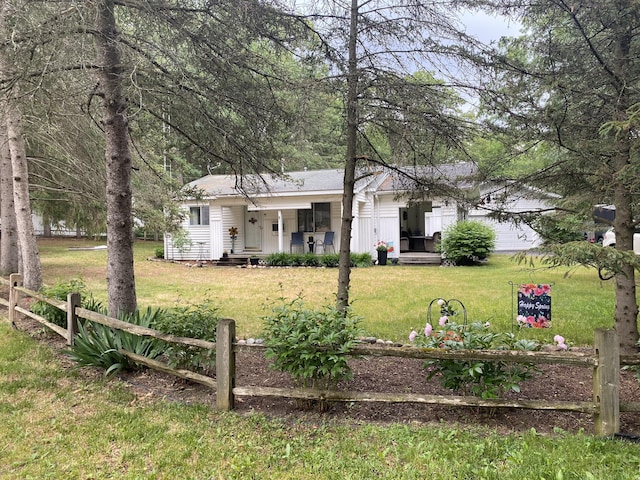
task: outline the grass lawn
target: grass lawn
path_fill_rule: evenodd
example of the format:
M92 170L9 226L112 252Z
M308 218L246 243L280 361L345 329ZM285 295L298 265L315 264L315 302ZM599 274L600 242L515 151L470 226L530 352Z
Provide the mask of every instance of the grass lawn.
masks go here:
M390 425L327 423L317 416L305 416L298 419L270 419L258 414L245 416L218 412L204 405L187 405L169 401L149 401L135 396L119 380L88 379L62 367L60 361L48 347L0 322L0 479L279 479L501 479L640 479L640 445L616 440L597 439L584 434L572 435L561 432L549 437L532 431L517 435L506 435L493 431L435 424L429 425L399 423Z
M464 303L470 320L489 321L495 330L511 331L515 296L511 283L552 283L552 328L542 330L524 329L516 334L550 344L555 334L563 335L571 345L592 344L594 328L613 326L614 295L614 281L600 282L595 270L580 268L565 278L566 270L529 269L512 262L508 255L493 255L486 265L474 267L399 266L392 265L352 269L351 294L353 311L363 318L362 325L369 335L390 340L406 342L410 330L423 328L427 318L427 307L433 298L458 299ZM333 304L337 287L338 269L312 268L249 268L221 267L190 268L173 263L148 261L160 243L139 241L135 245L135 271L139 306L171 307L180 304L194 304L210 298L220 309L220 314L237 320L237 331L240 336L259 336L262 329L262 318L279 298L292 299L300 295L311 305ZM51 285L74 278L81 278L95 297L106 301L106 250L69 251L67 247L94 245L99 243L69 239L42 239L40 249L45 283ZM440 316L434 311L434 322Z

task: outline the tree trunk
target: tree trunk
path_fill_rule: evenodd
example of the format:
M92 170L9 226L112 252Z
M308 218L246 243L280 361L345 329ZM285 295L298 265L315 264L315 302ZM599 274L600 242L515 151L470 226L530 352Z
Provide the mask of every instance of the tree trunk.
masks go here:
M8 29L8 21L13 9L11 1L3 1L0 13L0 37L3 41L0 50L0 68L6 90L4 90L4 119L6 123L7 141L10 153L13 179L14 206L19 246L22 263L23 286L33 290L39 290L42 283L42 275L38 248L32 221L29 191L27 158L22 126L22 112L19 104L20 92L16 77L17 69L10 49L11 42L4 40L12 37Z
M616 208L616 216L614 222L614 227L616 231L616 248L625 251L633 251L633 238L635 229L633 208L634 196L633 187L629 187L627 182L624 178L624 172L633 164L632 155L632 150L629 136L623 135L616 140L617 154L613 160L617 174L621 176L614 181L614 200ZM635 271L632 265L624 265L622 273L616 275L615 328L619 336L621 353L636 353L639 336L637 321L638 313L638 306L636 292ZM632 33L633 27L620 19L613 27L616 33L616 45L613 63L617 77L611 79L618 92L616 104L617 121L624 121L627 117L628 110L632 102L629 95L629 88L622 79L626 79L632 70L630 63L633 37ZM620 3L621 11L633 11L631 2L625 1Z
M13 177L10 153L8 143L4 108L0 120L0 226L1 230L0 235L0 275L6 275L19 272L19 250L17 240L17 228L13 195Z
M25 145L22 130L22 117L18 105L8 107L7 116L7 123L8 141L11 154L13 175L14 207L16 214L16 221L22 264L23 285L27 288L38 291L42 285L42 277L38 246L34 230L31 212L28 177L28 170Z
M352 0L351 5L349 42L348 73L347 82L348 86L347 97L347 139L346 160L344 172L342 204L342 211L339 268L337 299L337 309L344 313L349 305L349 293L351 266L350 257L351 250L350 248L353 217L353 204L355 180L358 116L358 76L357 53L357 35L359 6L357 0Z
M99 87L104 103L103 119L105 134L105 149L107 184L106 194L107 204L107 269L108 311L111 316L116 316L118 312L127 313L135 311L137 307L133 261L133 242L132 197L130 181L132 163L129 150L128 135L127 104L122 92L122 79L123 69L117 45L118 34L115 21L113 0L98 1L96 41L98 54L99 76Z
M637 321L638 307L636 295L635 271L633 265L625 264L622 268L622 272L617 274L615 278L616 284L616 299L614 316L615 320L615 329L618 334L620 343L620 351L625 354L638 353L637 343L639 336ZM616 232L616 249L623 251L633 251L633 243L634 227L632 209L632 195L623 183L617 182L615 189L615 198L616 214L614 222L614 228ZM620 150L615 161L617 171L623 171L623 167L627 169L630 162L630 149L627 141L619 141Z

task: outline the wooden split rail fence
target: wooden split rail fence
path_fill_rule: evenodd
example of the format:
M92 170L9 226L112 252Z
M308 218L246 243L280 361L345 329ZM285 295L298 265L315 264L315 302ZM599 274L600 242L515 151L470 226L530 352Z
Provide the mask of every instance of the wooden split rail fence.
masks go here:
M621 412L640 412L640 402L620 404L620 365L640 365L640 355L620 356L618 336L613 330L599 329L595 331L594 350L591 354L575 352L537 352L424 349L412 347L400 347L360 345L352 351L352 355L400 357L422 359L492 360L517 363L569 365L593 369L593 401L574 401L482 399L477 397L445 395L427 395L406 393L363 392L248 386L236 386L236 353L246 349L265 349L259 345L239 345L235 339L235 320L222 318L218 324L216 343L191 338L179 337L125 322L82 308L80 294L70 293L66 302L51 299L21 286L21 277L17 274L11 274L9 281L0 278L0 282L9 286L9 300L0 298L0 304L8 307L9 322L15 323L16 314L22 314L39 322L66 339L68 346L73 344L79 318L137 335L154 338L168 342L216 350L216 379L192 371L172 368L163 363L125 351L120 352L139 364L208 386L216 391L216 407L223 410L233 410L236 396L266 396L348 402L414 403L499 408L514 408L567 411L591 414L594 420L594 434L601 436L611 436L619 432ZM67 313L67 328L60 327L18 305L22 296L45 302Z

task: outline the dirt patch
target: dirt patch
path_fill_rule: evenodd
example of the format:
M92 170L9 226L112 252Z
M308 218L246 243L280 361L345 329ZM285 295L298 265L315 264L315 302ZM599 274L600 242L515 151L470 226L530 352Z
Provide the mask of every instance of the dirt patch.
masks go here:
M558 429L570 432L582 430L593 434L593 420L591 415L578 413L504 408L495 409L416 404L358 403L333 403L326 413L303 411L297 408L294 400L269 397L236 397L236 409L238 413L260 412L271 417L305 419L313 421L335 421L424 424L439 424L444 423L485 426L501 432L524 432L534 427L538 432L552 433ZM427 382L421 360L373 356L349 361L355 377L339 385L340 390L443 395L450 394L434 380ZM508 398L524 400L575 401L591 401L593 394L593 369L569 366L542 365L540 374L522 384L520 393L508 393ZM140 371L122 374L118 378L129 385L138 402L160 399L177 402L215 405L215 393L209 388L155 371L144 369ZM236 386L292 387L288 375L270 369L262 350L238 352L236 363L237 367ZM51 333L45 333L42 326L28 319L19 321L17 327L60 351L61 360L67 369L74 365L61 351L65 347L63 339ZM632 372L622 371L621 376L621 402L633 402L640 398L640 384ZM621 415L621 433L640 436L640 413L626 413ZM82 375L95 378L103 374L96 369L80 369Z

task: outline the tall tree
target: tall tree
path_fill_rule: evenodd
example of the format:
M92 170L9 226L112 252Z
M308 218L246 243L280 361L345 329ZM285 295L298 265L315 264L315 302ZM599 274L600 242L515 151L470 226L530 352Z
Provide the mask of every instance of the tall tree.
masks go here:
M19 250L17 240L17 234L16 215L14 207L13 190L13 178L11 160L7 136L6 129L0 128L0 224L2 227L2 233L0 236L0 275L7 275L19 272ZM0 118L4 118L4 115L0 115Z
M107 204L107 271L108 305L109 313L114 316L118 313L130 313L137 309L133 257L133 226L131 180L132 161L129 147L127 105L123 92L122 83L124 72L118 45L118 35L113 0L103 0L96 3L96 46L99 84L96 92L102 99L104 111L103 124L105 135L105 152L107 179L106 192Z
M13 2L5 0L0 7L0 70L4 84L3 95L3 116L0 128L6 129L7 139L10 153L13 183L14 207L16 214L16 224L22 264L23 283L27 288L38 290L42 283L42 276L38 248L32 222L28 178L28 169L25 142L23 134L22 113L20 102L20 84L16 80L18 76L18 68L15 62L16 57L12 49L12 44L10 40L15 33L10 26L14 10Z
M517 135L516 141L520 149L525 145L546 142L555 146L558 152L548 158L550 164L525 178L528 182L563 195L575 204L611 203L615 205L616 248L624 253L632 250L633 233L640 220L640 138L636 127L630 121L634 106L640 105L640 17L637 0L546 0L539 2L505 0L497 3L506 11L521 18L526 29L523 37L506 42L502 56L496 57L494 83L487 86L485 97L489 112L498 120L493 126ZM620 336L621 348L628 352L635 351L638 339L636 290L634 264L623 255L607 266L615 272L616 290L615 327Z
M442 156L437 157L415 146L420 142L420 132L431 131L442 143L461 148L464 122L445 108L443 91L448 87L443 81L434 81L434 75L413 76L416 70L434 71L439 75L451 77L448 67L448 59L454 62L460 53L459 42L476 43L458 28L456 14L457 2L423 2L376 0L353 0L349 3L328 1L305 5L312 26L325 47L332 74L341 76L342 83L336 82L345 100L346 144L345 170L343 189L340 258L337 298L337 308L344 310L349 304L350 268L350 242L352 230L354 188L358 177L372 173L367 169L373 164L396 169L397 158L375 149L376 141L367 136L367 132L383 132L397 146L403 143L403 149L410 144L415 152L422 151L412 157L412 163L425 165L441 162ZM417 132L414 137L405 136L401 143L396 135L401 132ZM411 100L405 97L411 91Z

